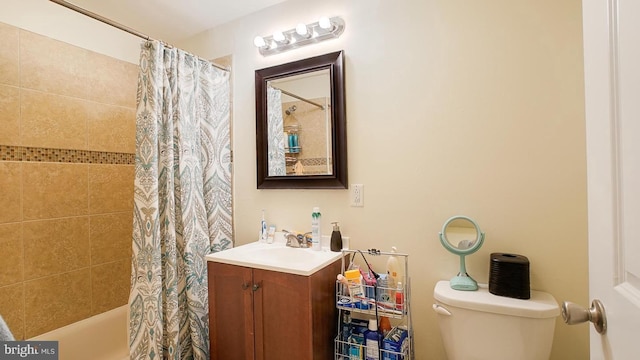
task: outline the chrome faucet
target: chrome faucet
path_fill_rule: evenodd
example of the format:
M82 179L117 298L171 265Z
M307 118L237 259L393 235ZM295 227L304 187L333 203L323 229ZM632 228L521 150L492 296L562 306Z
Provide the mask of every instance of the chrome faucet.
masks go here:
M299 248L308 248L310 241L310 232L303 234L296 235L295 233L290 232L283 230L285 234L286 242L286 246L290 247Z

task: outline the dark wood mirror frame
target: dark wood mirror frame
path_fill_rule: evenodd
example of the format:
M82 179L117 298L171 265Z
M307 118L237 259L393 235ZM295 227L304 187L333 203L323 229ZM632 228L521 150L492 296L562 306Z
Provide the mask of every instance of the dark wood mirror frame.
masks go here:
M257 189L306 189L310 188L323 189L347 189L346 111L345 106L344 73L344 62L343 51L331 53L284 64L262 69L255 71L256 111L256 133ZM268 176L268 167L267 86L268 81L325 69L330 69L332 148L332 175L306 175Z

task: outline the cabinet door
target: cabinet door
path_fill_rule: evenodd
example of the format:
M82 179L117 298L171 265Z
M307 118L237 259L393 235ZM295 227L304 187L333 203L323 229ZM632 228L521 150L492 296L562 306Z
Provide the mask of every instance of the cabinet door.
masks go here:
M211 360L254 360L254 336L252 290L252 269L244 267L212 262L210 262L208 268L209 289L210 337Z
M273 360L294 359L301 360L313 358L312 319L311 304L309 290L309 277L263 270L254 269L254 281L259 287L254 293L254 311L256 338L256 346L255 351L257 360Z

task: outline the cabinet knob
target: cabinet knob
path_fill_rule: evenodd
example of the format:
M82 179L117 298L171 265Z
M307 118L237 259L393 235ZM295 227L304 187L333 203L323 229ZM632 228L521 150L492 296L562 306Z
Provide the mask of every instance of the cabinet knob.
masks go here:
M250 284L247 282L242 284L242 289L244 290L248 289Z
M255 292L256 291L260 288L260 284L254 284L252 288L252 290Z

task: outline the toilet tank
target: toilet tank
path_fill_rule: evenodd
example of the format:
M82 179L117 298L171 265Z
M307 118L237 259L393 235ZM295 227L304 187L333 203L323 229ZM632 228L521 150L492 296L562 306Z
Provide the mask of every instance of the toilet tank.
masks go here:
M435 303L433 307L436 312L445 350L449 360L549 360L555 327L555 319L560 313L559 306L551 294L531 290L531 298L527 300L518 299L494 295L489 292L487 286L480 284L478 291L461 291L451 289L449 281L439 281L434 288Z

